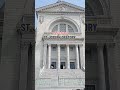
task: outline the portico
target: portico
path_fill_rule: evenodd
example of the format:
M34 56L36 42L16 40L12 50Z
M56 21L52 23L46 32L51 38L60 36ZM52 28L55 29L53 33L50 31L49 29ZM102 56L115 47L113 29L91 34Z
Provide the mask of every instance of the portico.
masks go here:
M57 55L59 57L57 57L55 62L57 67L53 69L63 69L61 67L61 61L62 63L61 59L62 55L61 54L62 48L65 50L63 50L66 56L64 57L67 59L62 61L65 63L64 69L70 69L70 62L71 64L70 55L70 45L71 47L72 45L71 50L72 48L75 49L75 53L76 57L74 61L74 64L75 68L73 69L81 69L81 62L82 56L81 58L82 55L80 54L83 54L83 51L79 49L83 48L83 45L81 44L44 44L44 59L43 66L45 66L47 70L48 69L52 69L51 67L52 63L51 57L53 57L51 55L52 51L55 51L53 50L55 47ZM48 58L45 57L49 56L48 57Z

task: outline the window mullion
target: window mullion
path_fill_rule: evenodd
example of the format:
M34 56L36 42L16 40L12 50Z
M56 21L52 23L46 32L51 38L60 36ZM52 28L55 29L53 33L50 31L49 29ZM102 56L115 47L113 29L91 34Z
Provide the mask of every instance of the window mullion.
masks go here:
M60 24L58 24L58 32L60 32Z
M66 24L66 32L68 32L68 24Z

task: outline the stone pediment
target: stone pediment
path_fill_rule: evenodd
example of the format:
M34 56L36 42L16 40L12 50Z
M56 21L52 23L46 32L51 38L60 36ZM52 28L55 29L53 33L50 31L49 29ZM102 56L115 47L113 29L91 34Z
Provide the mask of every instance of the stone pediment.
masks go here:
M70 3L63 1L59 1L61 2L57 2L53 4L52 4L42 7L36 9L37 12L84 12L84 8L83 8L79 6L74 5Z

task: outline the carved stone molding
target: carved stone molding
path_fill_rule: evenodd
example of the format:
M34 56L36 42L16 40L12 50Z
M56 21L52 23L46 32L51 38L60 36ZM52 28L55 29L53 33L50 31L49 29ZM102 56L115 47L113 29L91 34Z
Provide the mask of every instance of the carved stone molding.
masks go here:
M63 6L61 6L58 11L66 11L66 8Z
M29 45L30 45L30 41L22 41L21 44L21 49L25 49L24 50L28 49Z
M85 24L85 16L81 16L83 17L80 17L81 22L84 24Z
M33 46L31 47L35 47L35 41L30 41L30 44Z
M39 22L42 24L44 21L44 16L40 16L39 18Z

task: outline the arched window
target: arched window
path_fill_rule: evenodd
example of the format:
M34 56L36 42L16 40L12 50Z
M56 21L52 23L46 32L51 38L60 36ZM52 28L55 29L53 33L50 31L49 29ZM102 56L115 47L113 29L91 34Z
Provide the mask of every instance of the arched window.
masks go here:
M54 32L78 32L77 28L74 24L66 22L57 22L56 24L55 22L53 26L52 24L51 31Z
M74 32L73 28L69 25L68 26L68 32Z
M54 32L58 31L58 25L54 26L54 28L52 30L52 32Z

